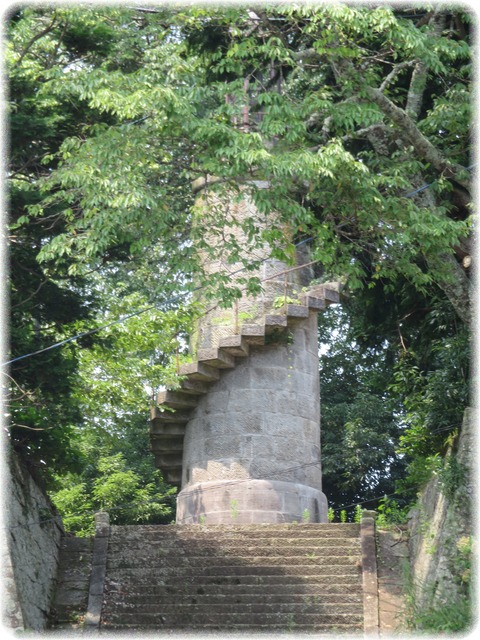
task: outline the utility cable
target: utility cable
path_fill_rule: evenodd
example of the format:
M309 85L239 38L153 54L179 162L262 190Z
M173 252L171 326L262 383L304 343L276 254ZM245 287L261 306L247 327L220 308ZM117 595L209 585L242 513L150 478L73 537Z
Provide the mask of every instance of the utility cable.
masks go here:
M427 183L415 190L403 196L403 197L408 198L410 198L419 193L420 193L434 185L437 180L435 180L430 183ZM467 171L471 171L476 165L478 163L475 163L465 168Z
M234 479L230 481L226 480L225 484L229 486L244 483L253 480L267 480L275 476L302 469L306 467L316 466L320 464L320 460L308 463L305 463L291 467L280 469L271 473L268 478L264 477ZM159 499L153 499L135 503L130 502L113 506L107 511L112 511L130 507L134 504L135 506L151 504L154 503L161 504L176 496L172 494L169 496L164 496ZM37 521L33 521L28 523L8 526L3 527L6 529L12 529L26 527L44 523L56 520L63 517L62 516L59 515ZM64 518L75 516L84 516L93 515L99 511L99 509L91 510L64 514ZM210 490L216 490L216 487L204 487L203 493L207 492ZM196 491L191 491L181 494L185 496L195 495Z

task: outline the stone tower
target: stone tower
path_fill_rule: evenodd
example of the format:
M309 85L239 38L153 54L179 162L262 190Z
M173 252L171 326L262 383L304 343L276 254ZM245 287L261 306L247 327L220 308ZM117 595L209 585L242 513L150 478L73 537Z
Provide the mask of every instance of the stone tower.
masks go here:
M230 311L211 304L199 321L196 333L191 340L192 363L179 368L183 377L180 390L160 392L157 407L152 411L151 444L157 463L168 481L180 487L177 503L177 524L205 523L214 524L280 523L296 521L327 522L327 500L321 489L320 438L320 399L317 324L317 312L329 303L338 301L339 295L335 288L324 285L307 291L310 273L304 256L298 251L297 266L288 268L283 262L269 258L269 248L258 245L251 253L239 253L237 263L226 264L220 251L202 255L206 273L228 273L233 281L243 275L241 258L260 260L260 267L256 274L262 282L262 292L254 298L244 295ZM225 232L231 233L240 247L247 247L244 227L245 220L254 221L258 229L277 222L271 217L262 217L247 195L223 201L203 185L196 204L207 235L210 208L222 207ZM257 182L257 189L268 186Z

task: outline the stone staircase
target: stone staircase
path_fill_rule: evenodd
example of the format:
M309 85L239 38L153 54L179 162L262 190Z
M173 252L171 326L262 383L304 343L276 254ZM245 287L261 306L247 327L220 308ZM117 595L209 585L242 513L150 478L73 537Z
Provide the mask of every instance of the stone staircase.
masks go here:
M268 631L362 633L364 620L359 524L293 524L282 525L226 525L112 526L110 530L106 575L100 626L101 631L207 631L249 632Z
M151 449L155 456L156 464L161 470L167 482L177 487L181 486L183 445L185 430L200 397L208 392L211 384L219 380L222 370L235 368L236 358L243 358L248 356L251 347L260 347L283 334L297 322L308 317L311 311L316 312L324 309L329 305L341 301L337 282L314 287L300 298L300 304L286 304L274 313L264 315L262 323L250 324L245 323L238 327L238 332L234 333L220 338L218 347L199 350L195 362L179 366L180 385L178 389L162 391L158 394L156 406L151 409L150 437Z

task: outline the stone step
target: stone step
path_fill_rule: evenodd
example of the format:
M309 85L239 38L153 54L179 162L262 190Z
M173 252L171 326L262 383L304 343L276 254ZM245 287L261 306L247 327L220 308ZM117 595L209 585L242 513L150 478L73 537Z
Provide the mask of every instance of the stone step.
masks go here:
M172 422L159 422L155 421L154 423L151 423L150 432L151 438L155 438L157 436L179 436L183 437L185 433L186 428L185 424Z
M198 351L197 358L198 362L213 368L224 369L233 368L235 365L235 358L224 350L220 348L210 348L206 349L201 349Z
M162 470L169 471L177 470L182 468L182 451L178 451L171 453L167 452L161 451L155 451L156 463Z
M196 407L198 401L196 396L178 391L165 390L158 393L157 398L157 404L172 409L191 409Z
M280 573L238 572L234 574L223 574L218 571L209 576L206 572L183 575L181 582L177 580L175 574L170 575L161 575L156 571L149 572L144 568L125 568L109 569L107 579L112 584L120 584L126 589L128 585L140 588L146 592L155 593L157 589L174 588L184 585L189 585L209 591L219 586L223 588L245 587L245 589L258 588L276 592L279 586L289 585L296 590L304 586L319 588L326 593L336 591L340 586L342 590L354 590L361 587L361 572L349 569L348 573L335 567L335 571L331 570L328 574L302 570L286 574Z
M197 396L207 394L212 383L205 381L193 379L187 377L182 380L180 384L180 388L181 392Z
M185 567L185 571L181 571L179 566L174 564L170 566L164 564L139 566L134 569L121 563L113 564L114 560L110 559L108 565L108 574L111 579L136 579L139 572L154 583L163 580L167 580L176 575L180 578L185 579L189 577L208 576L234 576L240 578L245 575L262 577L267 576L284 576L285 580L289 580L293 576L303 576L307 573L315 573L320 577L334 581L337 576L359 576L359 567L353 562L349 564L331 564L320 569L322 565L301 563L288 565L257 564L229 566L224 565L192 566Z
M279 604L283 605L287 604L312 606L339 605L345 604L356 605L363 609L363 595L359 592L351 594L339 593L325 594L317 592L313 594L297 593L238 593L233 590L228 592L220 591L200 594L192 590L191 592L178 590L173 593L153 594L146 594L142 591L138 592L113 589L109 588L109 598L114 598L116 604L123 602L138 606L153 605L169 606L174 605L200 604L209 605L238 604L243 605L254 604L258 606L263 604L272 606Z
M255 324L243 324L241 328L241 335L245 338L249 345L256 346L261 346L265 344L265 325Z
M167 469L162 468L159 461L155 458L155 464L157 468L162 469L162 473L167 483L177 487L179 491L180 490L182 479L182 468L181 466L177 468Z
M349 637L363 637L362 624L360 623L354 625L346 624L323 624L319 625L299 624L288 625L271 623L267 625L257 625L253 627L247 624L236 624L234 628L230 627L223 629L227 635L235 635L252 634L252 628L255 635L267 634L271 636L274 633L313 634L322 634L329 637L345 635ZM130 625L122 625L108 624L107 630L113 632L120 631L128 634L129 630L135 633L138 629L138 625L134 624ZM201 627L201 636L210 635L218 636L219 631L223 631L221 627L205 623ZM182 636L189 635L199 635L199 629L195 628L187 624L178 624L175 628L180 631ZM157 625L152 625L145 624L141 627L145 632L158 633L159 629Z
M163 407L156 406L151 408L150 413L151 420L155 425L172 424L181 424L185 425L191 418L191 410L187 410L183 411L179 410L167 410Z
M180 366L178 372L180 376L188 376L190 379L211 382L218 380L220 375L219 370L204 363L196 361L196 362L188 363Z
M306 306L310 309L316 311L320 311L325 309L326 305L324 300L310 295L305 295L300 297L300 301L301 305Z
M59 546L59 550L62 552L60 556L70 554L84 553L91 553L93 543L91 538L82 538L71 535L69 535L61 538Z
M350 575L338 575L331 577L325 577L316 575L296 576L289 576L287 584L282 575L268 576L249 575L237 576L184 576L181 582L175 580L171 582L153 577L149 577L139 573L133 576L119 570L107 578L108 588L122 591L139 592L147 596L161 597L167 594L175 594L188 592L201 595L206 594L236 594L257 595L274 594L278 595L296 593L315 594L319 593L323 596L330 594L357 594L361 593L362 586L360 574Z
M288 322L286 315L277 314L279 315L266 315L264 319L265 327L265 334L268 335L272 334L273 332L277 332L285 330L287 328Z
M162 571L170 569L183 570L192 570L197 569L209 571L215 568L222 568L226 572L233 572L237 570L260 568L273 569L283 569L287 574L291 565L309 567L313 567L317 569L341 566L347 567L359 562L359 552L347 556L343 555L337 556L318 556L313 557L301 556L227 556L197 556L187 555L180 557L173 557L169 554L159 554L155 556L149 554L143 558L137 558L138 566L142 566L142 560L148 569L157 568ZM128 551L124 554L117 554L109 558L108 567L113 569L127 567L131 565L131 555Z
M250 601L243 603L228 603L218 604L210 603L202 604L182 603L167 604L160 602L152 604L135 603L115 600L109 597L103 611L105 617L114 613L118 614L127 613L134 608L136 614L150 614L155 615L164 614L172 617L185 618L200 615L222 617L226 615L258 614L267 616L271 615L294 614L304 615L308 614L325 615L337 614L363 615L363 601L359 603L308 603L304 602L296 603L258 603Z
M310 296L324 300L327 306L330 304L339 303L340 301L340 293L338 289L339 283L333 285L329 283L324 284L316 285L310 288L306 295Z
M309 317L310 311L308 305L300 304L288 304L281 308L282 312L288 317L289 324L305 319Z
M219 347L225 352L235 357L245 357L249 355L249 349L250 345L245 337L239 334L235 334L233 335L220 338Z
M173 453L183 453L183 435L179 436L175 435L161 434L155 434L150 439L150 443L151 449L154 453L158 453L163 456Z
M214 542L219 536L223 539L230 538L236 540L250 538L259 539L284 538L297 539L301 537L306 537L322 539L326 537L360 537L360 525L355 523L287 523L285 524L229 524L207 525L194 524L190 525L144 525L140 528L136 525L112 525L110 529L110 539L120 538L141 540L153 538L161 539L170 537L174 539L183 539L187 540L193 538Z
M207 613L193 613L187 616L185 611L175 615L167 612L145 613L138 613L134 610L118 613L105 613L102 617L102 628L107 630L110 625L134 625L140 628L153 624L157 629L189 627L203 627L207 625L211 625L226 629L240 625L244 625L251 628L262 625L288 628L294 631L297 625L308 625L310 628L315 625L334 626L341 625L355 625L359 627L363 624L363 615L356 613L297 613L293 612L271 613L242 613L236 612L221 614Z
M214 557L235 558L246 560L253 557L275 558L280 557L288 558L299 557L313 558L318 557L339 557L360 553L360 544L354 540L350 544L340 545L323 545L313 546L279 545L273 544L252 546L244 542L237 545L233 543L229 545L205 545L205 543L190 542L186 544L179 541L170 542L166 544L156 541L148 545L148 558L157 559L174 554L176 558L192 557L199 557L210 558ZM136 545L120 542L110 542L110 551L116 555L131 554L134 549L145 549L144 545Z
M319 545L335 545L337 540L340 546L345 543L352 544L359 541L359 535L358 531L327 530L322 532L299 530L298 533L290 531L270 531L265 529L254 531L222 531L207 533L200 530L203 525L192 525L197 527L197 531L176 531L169 530L163 531L147 530L141 535L133 530L121 531L112 531L110 539L119 542L123 540L128 543L135 540L141 542L146 540L150 543L166 544L170 543L187 544L195 543L213 546L234 544L251 545L292 545L296 546ZM190 525L179 525L184 528ZM167 528L172 525L162 525ZM211 527L223 525L208 525Z
M93 538L78 538L71 536L64 536L60 543L55 594L49 616L51 630L58 630L62 628L71 630L77 629L82 618L86 614L92 562Z

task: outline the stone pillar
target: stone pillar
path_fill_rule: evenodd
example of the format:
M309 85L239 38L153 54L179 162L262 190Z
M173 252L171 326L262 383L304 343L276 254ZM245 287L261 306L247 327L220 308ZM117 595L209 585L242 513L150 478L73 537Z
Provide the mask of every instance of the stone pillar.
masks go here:
M110 533L110 527L109 514L106 512L97 512L95 515L95 536L93 544L92 565L92 570L90 578L89 592L86 616L84 626L84 632L97 632L100 627L102 607L103 605L104 589L107 566L108 545Z
M327 522L327 501L321 489L320 444L320 407L317 316L316 311L310 311L308 317L297 321L283 334L265 345L251 346L248 357L236 359L235 367L221 372L220 378L199 401L186 428L183 446L182 487L177 500L177 524L201 522L209 524L278 523L296 521ZM220 338L237 333L242 322L260 324L268 313L272 313L275 298L286 295L292 298L305 283L306 268L270 278L275 274L285 271L288 267L279 261L264 260L257 275L265 281L263 293L254 299L244 296L239 304L243 316L233 317L234 312L213 307L200 322L195 340L199 350L217 346ZM252 202L246 199L236 205L228 215L241 222L251 215L259 226L263 224ZM221 259L210 259L205 268L213 271L226 268ZM234 232L239 243L245 240L240 230L231 223L227 229ZM255 258L268 257L267 247L258 247ZM237 265L230 265L232 272Z
M234 369L224 372L219 380L199 402L187 427L184 442L182 490L177 501L177 523L190 523L204 521L208 524L279 523L299 520L327 522L327 501L321 489L320 446L320 408L316 314L312 313L308 319L301 322L292 330L291 344L279 344L255 348Z

